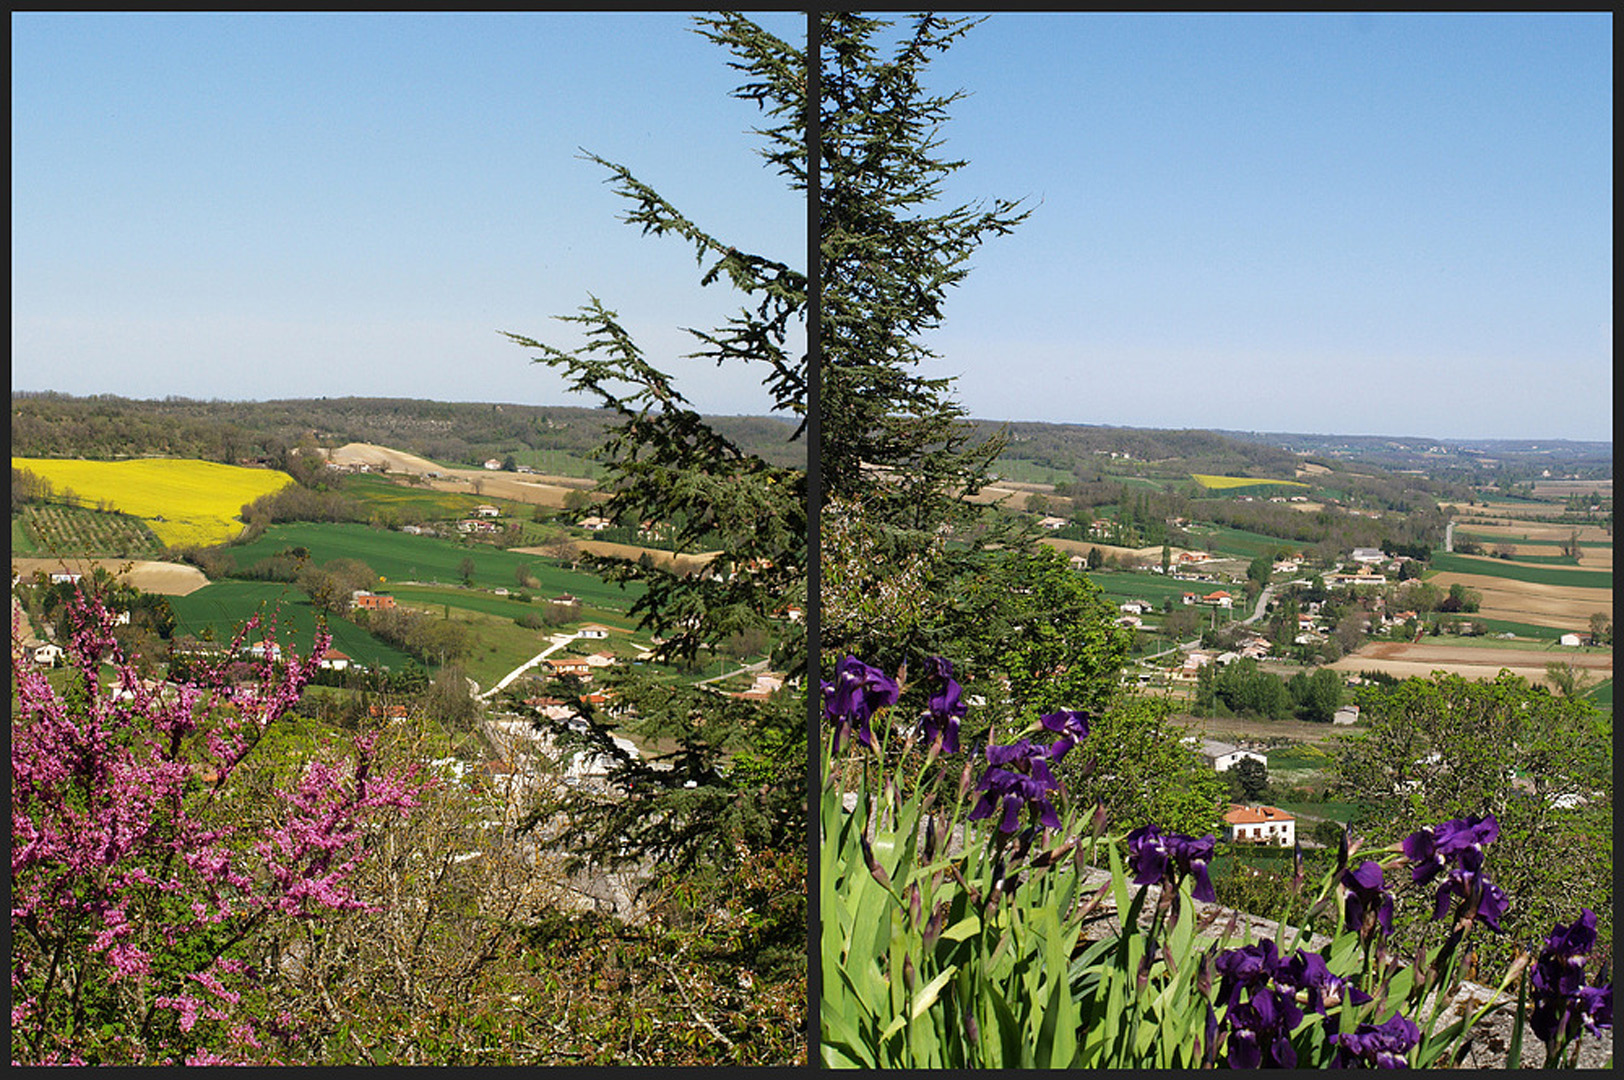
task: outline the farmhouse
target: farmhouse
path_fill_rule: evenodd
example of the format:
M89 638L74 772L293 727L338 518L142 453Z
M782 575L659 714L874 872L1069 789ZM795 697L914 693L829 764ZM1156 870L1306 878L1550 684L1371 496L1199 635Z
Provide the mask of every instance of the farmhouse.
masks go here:
M579 523L581 527L590 531L599 532L611 527L612 523L609 519L595 515L591 515L582 519Z
M1558 643L1563 646L1572 647L1578 647L1583 644L1583 640L1579 634L1573 633L1566 633L1559 638Z
M501 512L499 508L493 505L483 504L473 508L473 513L478 516L494 518L499 517Z
M1351 554L1352 560L1362 563L1380 563L1386 560L1386 556L1380 549L1372 548L1354 548Z
M1043 528L1051 530L1057 530L1063 528L1068 523L1066 519L1050 515L1046 515L1040 519L1039 524Z
M1295 822L1293 817L1284 811L1268 806L1249 807L1233 804L1224 817L1231 842L1259 843L1291 848L1295 842Z
M1345 726L1355 724L1358 720L1361 708L1356 704L1351 704L1338 707L1335 711L1332 721L1334 725Z
M1252 750L1246 750L1231 744L1209 739L1199 739L1199 751L1202 757L1209 762L1217 772L1226 772L1241 760L1250 759L1267 766L1267 758L1262 754Z
M588 624L582 627L577 631L578 637L593 639L606 639L610 632L609 628L598 624Z
M342 671L349 667L352 658L339 650L330 648L323 653L319 663L319 667L328 670Z
M502 467L502 460L493 458L486 460L483 464L483 469L494 471L499 471Z
M392 595L376 594L366 590L357 590L352 593L352 605L363 610L387 610L396 608L396 600Z
M38 646L33 650L32 655L33 660L37 665L53 667L63 659L64 651L60 646L54 643L46 643Z
M1202 598L1201 602L1223 609L1231 609L1233 602L1233 597L1226 590L1216 590Z

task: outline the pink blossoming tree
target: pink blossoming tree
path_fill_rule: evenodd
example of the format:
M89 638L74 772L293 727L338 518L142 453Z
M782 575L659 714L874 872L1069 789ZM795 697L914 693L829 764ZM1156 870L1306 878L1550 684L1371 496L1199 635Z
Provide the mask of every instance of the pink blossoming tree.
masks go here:
M23 657L18 624L13 624L12 819L12 1063L269 1063L288 1037L291 1018L262 1015L263 991L279 933L333 913L370 907L350 884L368 849L368 831L412 810L427 783L412 770L375 768L376 734L356 735L342 757L310 756L287 786L248 783L242 764L295 703L330 639L322 630L309 656L277 659L274 624L264 628L265 647L249 681L233 684L224 659L182 686L142 681L113 638L111 614L96 598L79 595L71 605L67 687L60 692ZM238 633L228 653L233 656L260 624L256 617ZM117 674L108 688L97 677L105 664Z

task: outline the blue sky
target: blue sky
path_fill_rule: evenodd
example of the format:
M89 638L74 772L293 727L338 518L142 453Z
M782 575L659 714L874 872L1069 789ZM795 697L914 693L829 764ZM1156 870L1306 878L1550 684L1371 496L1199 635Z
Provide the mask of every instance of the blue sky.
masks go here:
M1610 438L1612 418L1612 24L1611 15L1126 15L996 14L935 63L929 85L968 91L944 132L947 152L971 161L948 185L949 198L1029 197L1036 211L1027 226L982 248L932 342L974 416L1087 423L1453 437ZM507 329L570 345L570 328L550 321L597 293L708 412L765 412L766 399L751 377L673 358L690 347L679 327L713 325L737 302L718 285L702 290L687 250L617 223L621 206L578 146L623 163L735 247L801 262L805 215L798 198L754 153L755 108L727 97L736 76L680 14L366 15L34 15L12 16L13 387L150 397L256 398L355 394L570 404L558 380L497 334ZM785 12L763 17L771 29L799 41L805 20Z
M708 328L738 306L724 284L701 289L693 255L674 239L645 237L617 220L624 207L579 147L625 165L726 243L802 265L806 246L804 201L754 153L757 108L727 96L736 83L725 52L692 32L681 13L461 15L12 15L12 386L68 392L234 399L366 395L589 405L497 332L507 329L568 347L580 340L550 316L571 313L593 292L619 314L652 358L684 371L686 392L709 412L766 413L768 400L752 377L677 357L693 348L680 327ZM803 45L806 17L785 12L761 17L767 28Z
M971 161L948 186L949 198L1027 197L1035 211L1026 226L981 248L933 343L975 416L1137 426L1459 437L1612 438L1612 20L1610 15L1110 15L994 14L932 66L931 88L969 92L954 108L943 153Z

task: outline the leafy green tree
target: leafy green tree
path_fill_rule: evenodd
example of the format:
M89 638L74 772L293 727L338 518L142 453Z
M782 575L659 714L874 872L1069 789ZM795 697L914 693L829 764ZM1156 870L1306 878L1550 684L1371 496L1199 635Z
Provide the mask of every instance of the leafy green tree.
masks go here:
M1343 688L1341 676L1330 668L1320 667L1310 674L1300 672L1293 676L1287 685L1299 718L1315 722L1330 722L1341 704Z
M1274 563L1268 554L1262 554L1253 559L1248 566L1247 575L1249 580L1256 582L1259 586L1265 586L1269 583Z
M1011 716L1024 723L1057 709L1103 709L1117 692L1117 677L1132 641L1131 634L1114 623L1115 612L1094 583L1070 568L1067 556L1050 547L992 553L980 573L960 579L951 602L955 637L942 643L943 654L958 658L977 690L992 701L1005 700Z
M1251 802L1264 798L1269 789L1269 778L1266 764L1245 756L1235 763L1229 771L1235 778L1244 801Z
M1501 836L1488 850L1493 880L1513 898L1503 936L1485 944L1481 967L1493 970L1508 962L1519 943L1540 938L1557 921L1570 921L1582 904L1598 915L1599 953L1610 955L1612 920L1612 718L1582 699L1557 697L1507 671L1492 680L1471 681L1441 672L1428 679L1411 678L1390 689L1366 689L1361 695L1366 730L1340 743L1333 773L1333 789L1363 805L1360 826L1373 844L1394 841L1421 827L1472 814L1494 814ZM1419 927L1410 926L1396 948L1413 941Z
M1181 741L1183 731L1169 722L1171 706L1165 699L1126 696L1091 720L1089 737L1063 761L1059 774L1075 806L1103 805L1113 830L1134 828L1153 823L1165 831L1197 836L1222 830L1227 791L1225 783L1196 752Z

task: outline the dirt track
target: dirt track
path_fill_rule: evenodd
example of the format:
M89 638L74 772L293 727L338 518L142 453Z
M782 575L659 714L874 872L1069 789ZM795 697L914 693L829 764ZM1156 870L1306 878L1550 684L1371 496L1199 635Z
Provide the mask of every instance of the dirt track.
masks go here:
M658 567L670 568L674 565L676 572L681 573L704 567L716 556L715 552L675 555L669 551L607 541L581 540L573 542L575 547L584 552L633 560L640 558L642 554L648 553ZM516 547L508 550L518 553L553 556L553 549L549 547Z
M50 558L15 558L11 560L14 571L26 577L39 570L49 573L67 570L80 573L88 572L91 566L101 565L144 592L181 596L187 595L210 583L198 568L183 564L145 560L131 560L72 557L64 559ZM130 571L120 573L125 565L131 565Z

